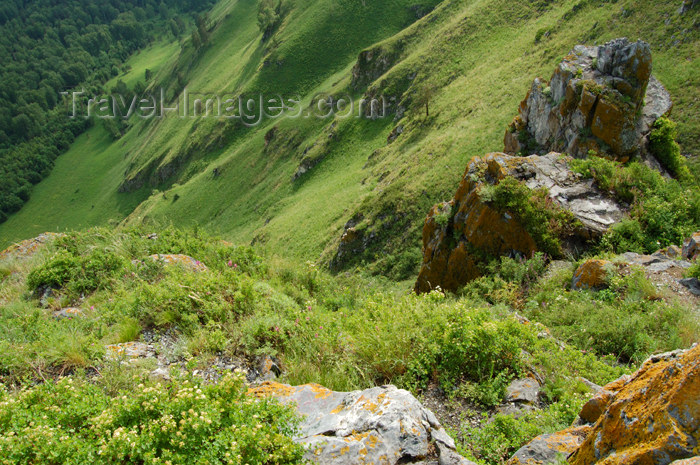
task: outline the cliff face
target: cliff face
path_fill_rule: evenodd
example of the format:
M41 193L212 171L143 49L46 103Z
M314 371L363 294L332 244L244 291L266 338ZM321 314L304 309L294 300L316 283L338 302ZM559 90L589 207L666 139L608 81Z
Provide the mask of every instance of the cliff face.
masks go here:
M433 206L425 221L423 232L423 262L415 288L416 292L426 292L436 288L453 291L471 280L480 276L479 264L486 259L503 255L516 256L530 256L538 249L536 242L523 224L512 214L500 210L480 194L484 188L498 184L507 177L513 177L532 190L546 188L549 201L569 211L577 222L577 226L568 237L561 237L564 242L579 243L601 235L612 224L620 220L623 213L621 207L598 190L590 179L584 180L569 169L567 157L554 152L544 156L515 157L502 153L492 153L483 157L475 158L469 163L455 196L451 201Z
M635 155L649 158L646 138L655 120L669 113L672 105L668 91L651 75L652 61L650 46L642 41L630 42L626 39L617 39L598 47L577 46L556 68L548 83L537 77L519 108L519 113L506 131L504 141L506 153L562 151L577 157L586 157L590 151L624 161ZM655 168L659 165L650 161Z

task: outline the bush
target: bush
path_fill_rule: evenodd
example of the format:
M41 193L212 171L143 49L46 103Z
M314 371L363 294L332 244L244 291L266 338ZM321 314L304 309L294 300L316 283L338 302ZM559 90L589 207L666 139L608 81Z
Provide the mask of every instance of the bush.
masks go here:
M695 185L685 185L675 180L665 178L659 173L638 162L633 162L626 166L597 157L590 157L584 160L572 160L571 165L572 170L595 180L599 188L608 192L620 201L631 204L630 217L613 226L605 236L602 242L602 249L620 253L628 251L643 253L650 253L673 244L681 244L686 237L700 227L700 189Z
M653 128L649 136L650 146L652 152L661 163L667 169L675 176L679 178L689 180L691 176L685 160L681 155L679 146L676 142L677 132L676 124L667 118L661 117L655 121Z
M60 250L46 263L31 271L27 279L27 286L33 291L46 287L59 289L64 288L74 295L92 291L109 286L112 279L116 278L125 269L125 260L113 253L95 249L86 255L78 256L66 250Z
M290 409L270 400L254 400L246 397L243 378L228 374L218 384L205 386L183 379L179 384L139 386L112 399L92 384L73 382L70 378L23 390L14 396L0 390L0 464L57 464L114 463L132 464L157 463L264 464L268 463L289 464L299 463L303 454L303 447L292 442L291 436L298 421Z

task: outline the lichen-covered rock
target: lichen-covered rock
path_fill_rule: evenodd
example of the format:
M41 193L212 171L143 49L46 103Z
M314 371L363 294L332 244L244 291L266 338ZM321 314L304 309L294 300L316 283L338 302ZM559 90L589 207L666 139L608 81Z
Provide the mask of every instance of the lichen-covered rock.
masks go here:
M623 376L605 386L588 402L583 407L579 415L581 426L564 430L553 435L539 436L518 451L509 461L508 465L541 464L556 464L557 453L568 457L567 462L573 465L695 465L700 447L700 345L696 345L690 349L674 351L650 357L635 374Z
M587 433L591 428L588 426L581 426L550 434L544 434L535 438L516 452L507 463L507 465L541 465L558 464L560 458L564 458L577 449L585 439Z
M636 154L648 158L646 137L656 119L669 113L672 105L669 94L660 82L651 75L652 63L651 50L648 44L641 41L631 42L626 39L616 39L601 46L593 47L578 45L557 67L548 83L539 78L535 79L526 97L520 105L519 114L508 128L504 139L505 151L509 153L561 151L571 155L586 157L590 150L624 160Z
M603 413L599 415L586 439L568 460L573 465L604 464L608 465L625 464L667 464L675 460L697 456L700 439L700 345L686 351L677 351L652 357L632 376L618 380L604 388L612 394Z
M538 399L540 388L539 382L533 378L526 378L515 380L506 388L506 401L511 402L535 403Z
M700 254L700 231L695 233L688 239L685 242L682 249L682 257L689 260L695 260Z
M83 316L83 311L79 308L69 307L53 312L53 317L57 319L70 319L78 317Z
M586 261L578 267L573 276L572 281L572 289L576 290L583 289L600 289L606 286L606 277L613 265L610 261L597 259L592 259Z
M250 389L250 393L259 397L272 396L284 403L293 403L303 419L296 441L307 446L306 460L321 464L384 464L417 463L432 459L443 465L467 465L471 464L456 453L454 442L440 425L434 415L420 404L409 392L390 386L376 387L362 391L336 392L315 384L309 384L295 387L273 382L266 382Z
M32 255L43 245L59 237L63 236L63 234L57 233L46 232L34 238L25 240L14 244L10 246L1 252L0 253L0 259L9 258L26 258Z
M525 228L512 215L500 212L481 199L480 192L484 186L497 184L509 175L524 182L530 189L547 188L551 200L571 212L581 225L575 232L575 238L564 238L575 243L583 242L601 236L608 227L621 219L624 213L619 205L600 191L590 179L583 179L569 169L567 158L555 153L539 156L518 157L500 153L493 153L482 157L473 158L468 165L454 198L449 202L435 205L426 218L423 231L423 262L415 288L416 292L427 292L438 287L452 291L480 276L479 262L483 257L514 256L529 256L537 250L535 242Z
M163 262L166 265L181 265L190 270L196 272L200 272L207 271L207 267L201 262L189 256L178 254L156 254L149 256L150 259Z
M696 456L691 458L678 460L672 462L670 465L700 465L700 456Z
M151 358L155 357L155 350L153 345L140 342L128 342L124 343L106 345L106 357L108 360L119 361L130 361L142 358Z

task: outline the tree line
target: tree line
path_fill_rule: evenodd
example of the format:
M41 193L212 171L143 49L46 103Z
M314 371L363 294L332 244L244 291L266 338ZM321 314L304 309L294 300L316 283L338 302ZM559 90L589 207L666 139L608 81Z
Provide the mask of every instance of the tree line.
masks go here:
M98 95L107 81L120 73L127 57L147 45L158 35L169 34L179 38L186 30L187 16L209 8L214 0L61 0L4 0L0 5L0 222L5 221L8 215L19 210L29 198L33 186L49 173L57 156L68 148L73 139L91 125L90 121L67 118L60 93L83 87L89 94Z

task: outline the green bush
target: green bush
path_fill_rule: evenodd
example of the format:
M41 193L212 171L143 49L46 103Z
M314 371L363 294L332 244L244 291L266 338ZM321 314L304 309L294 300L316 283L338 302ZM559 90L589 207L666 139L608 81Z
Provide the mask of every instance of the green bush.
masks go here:
M676 304L659 300L655 286L647 280L640 269L626 276L622 275L611 278L608 290L604 292L586 291L567 291L561 288L553 289L545 284L539 285L533 294L532 302L526 305L527 315L549 327L555 336L585 351L591 351L599 356L611 355L618 361L639 363L655 352L670 350L690 344L698 326L683 308Z
M112 280L125 270L126 260L111 252L94 249L89 254L78 256L66 250L60 250L47 262L30 273L27 279L27 284L31 291L35 291L43 287L64 288L74 295L92 291L109 286Z
M583 404L584 397L580 395L569 395L544 409L534 412L529 412L517 417L513 415L498 414L489 419L485 413L481 425L477 427L467 426L458 439L458 450L467 456L480 461L480 463L495 464L505 463L512 454L534 437L541 434L550 433L569 427L576 418Z
M649 137L651 151L662 164L666 168L674 175L679 178L686 179L690 179L691 175L684 158L681 154L679 145L674 141L677 137L677 131L676 124L667 118L661 117L655 121L654 125Z
M630 217L613 226L604 237L601 245L603 249L619 253L630 251L642 253L650 253L673 244L680 245L688 235L700 228L700 190L697 185L683 184L675 180L665 178L659 173L638 162L631 163L627 166L597 157L590 157L584 160L572 160L571 165L572 170L595 180L599 188L607 192L620 201L631 204Z
M90 463L151 464L185 463L234 464L296 464L301 460L304 448L293 443L291 436L298 421L290 409L270 400L254 400L246 396L242 377L227 374L218 384L205 386L185 379L176 384L140 385L111 399L96 386L86 383L76 383L69 379L44 384L23 390L14 396L0 390L0 464L68 464L79 465Z

